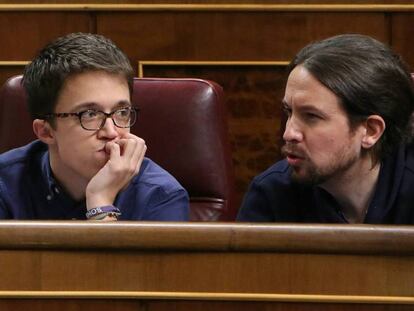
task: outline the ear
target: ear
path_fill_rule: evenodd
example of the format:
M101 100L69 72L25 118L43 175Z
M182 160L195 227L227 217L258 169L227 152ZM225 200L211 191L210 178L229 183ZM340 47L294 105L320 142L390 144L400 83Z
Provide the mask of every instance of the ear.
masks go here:
M378 141L383 134L385 130L386 127L385 122L381 116L377 115L370 115L366 120L364 126L365 124L365 132L362 138L362 147L366 149L369 149L373 147Z
M35 119L33 122L33 130L38 139L47 144L50 145L55 143L54 132L52 128L49 123L44 120L39 119Z

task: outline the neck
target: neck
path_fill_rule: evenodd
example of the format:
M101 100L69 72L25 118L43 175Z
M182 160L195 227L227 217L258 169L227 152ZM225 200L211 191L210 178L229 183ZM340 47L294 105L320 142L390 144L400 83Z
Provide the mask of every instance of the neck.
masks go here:
M86 187L89 182L71 169L62 163L57 155L57 153L53 151L53 149L49 147L50 163L51 169L53 173L54 177L64 189L74 200L79 201L85 198Z
M341 174L341 176L335 176L320 186L335 197L341 207L341 211L349 223L363 223L370 203L374 194L380 170L380 164L373 165L370 155L367 157L362 159L347 171Z

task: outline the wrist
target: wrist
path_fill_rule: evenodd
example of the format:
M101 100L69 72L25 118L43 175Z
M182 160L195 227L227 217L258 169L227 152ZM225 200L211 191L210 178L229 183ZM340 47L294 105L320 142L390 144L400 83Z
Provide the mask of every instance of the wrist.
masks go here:
M88 211L94 208L104 206L110 206L113 204L114 200L114 198L112 199L106 196L102 195L95 194L91 194L87 192L86 195L86 206Z
M116 207L112 205L105 205L107 206L102 206L93 208L87 211L86 216L87 220L103 220L108 221L113 220L117 220L118 218L121 214L120 210Z

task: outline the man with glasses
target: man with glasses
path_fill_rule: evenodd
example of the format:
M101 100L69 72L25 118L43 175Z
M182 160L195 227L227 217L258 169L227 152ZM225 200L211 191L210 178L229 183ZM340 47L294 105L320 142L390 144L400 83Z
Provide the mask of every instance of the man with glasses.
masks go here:
M179 183L163 169L145 157L146 145L142 139L130 133L130 127L136 122L138 109L131 105L133 71L129 61L122 51L110 40L100 35L74 33L60 38L45 47L25 69L23 83L28 95L28 105L33 121L33 131L39 139L25 146L0 155L0 219L80 219L103 220L158 220L177 221L188 220L188 195Z

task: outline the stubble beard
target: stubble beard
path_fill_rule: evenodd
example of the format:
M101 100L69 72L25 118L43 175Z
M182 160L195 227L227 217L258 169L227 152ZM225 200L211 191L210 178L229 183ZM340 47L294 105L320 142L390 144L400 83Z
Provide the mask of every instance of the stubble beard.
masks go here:
M308 156L305 160L304 164L297 168L291 166L291 178L292 182L299 184L313 186L320 185L340 176L351 168L359 159L359 155L350 151L352 150L342 150L335 155L330 158L334 160L323 167L318 167Z

